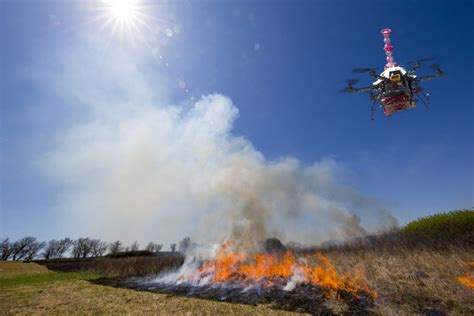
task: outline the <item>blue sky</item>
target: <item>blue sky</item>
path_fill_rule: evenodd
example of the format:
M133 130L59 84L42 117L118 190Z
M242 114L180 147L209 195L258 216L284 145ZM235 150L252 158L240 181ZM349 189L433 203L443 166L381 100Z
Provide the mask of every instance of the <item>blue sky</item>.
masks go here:
M149 99L158 98L164 103L186 107L202 96L218 93L229 97L239 112L230 134L245 137L269 161L289 156L297 158L303 167L325 159L334 160L344 175L340 181L385 205L401 223L432 213L473 206L473 78L473 6L472 1L356 1L148 1L143 9L152 28L140 28L139 35L124 34L122 39L100 20L95 20L101 1L20 1L4 0L0 2L1 52L1 202L0 235L16 238L29 234L45 239L61 237L68 233L57 218L58 202L62 198L69 179L56 180L44 166L45 157L55 149L57 136L88 117L79 105L83 100L80 91L90 91L87 97L105 90L104 101L118 104L123 97L146 103ZM369 79L349 73L353 67L384 66L383 44L380 29L391 27L395 61L402 62L432 55L447 73L445 77L423 84L433 97L428 111L420 104L416 109L385 118L380 110L375 121L370 121L370 104L366 94L339 94L347 78L362 77L361 84L370 83ZM139 73L142 81L154 89L142 89L129 73ZM106 75L99 69L110 61L111 72ZM74 77L83 71L85 78ZM117 85L107 83L116 79Z

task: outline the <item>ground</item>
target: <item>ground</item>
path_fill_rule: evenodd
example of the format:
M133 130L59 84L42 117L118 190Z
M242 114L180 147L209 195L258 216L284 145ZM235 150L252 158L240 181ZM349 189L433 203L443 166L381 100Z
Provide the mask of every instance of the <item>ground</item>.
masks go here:
M253 305L232 303L157 293L153 293L109 286L100 284L101 275L84 271L56 272L36 263L0 262L0 315L45 314L158 314L215 315L290 315L295 313L286 312L265 304ZM363 264L368 272L368 282L378 293L372 313L380 315L471 315L474 310L474 291L455 281L455 277L468 273L471 269L462 263L474 257L472 251L462 251L458 250L441 253L426 251L419 251L395 255L351 254L340 252L329 254L337 265L342 268ZM348 314L344 302L332 300L326 305L335 314Z
M276 310L264 305L253 306L249 305L220 302L152 293L116 288L94 284L88 281L99 278L98 275L86 272L53 272L48 270L43 266L33 263L9 262L0 262L0 315L37 314L137 314L173 314L244 315L252 314L263 315L289 315L296 314Z

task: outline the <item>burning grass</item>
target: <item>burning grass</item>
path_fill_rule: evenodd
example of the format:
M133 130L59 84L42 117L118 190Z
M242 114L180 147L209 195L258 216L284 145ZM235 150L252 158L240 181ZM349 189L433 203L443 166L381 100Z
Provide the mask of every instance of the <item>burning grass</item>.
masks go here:
M334 315L345 314L370 315L374 313L371 311L372 303L371 298L362 299L361 297L355 297L350 293L341 291L340 296L337 300L326 297L325 293L322 288L317 286L308 284L304 285L299 285L290 291L284 290L280 287L273 286L264 288L258 287L251 287L243 288L237 284L204 285L198 286L194 286L187 283L175 284L169 284L143 281L145 279L133 279L125 282L113 284L116 286L130 288L157 293L165 293L175 297L190 297L202 299L208 301L222 301L253 306L267 306L271 308L276 312L281 310L288 311L294 311L300 313L307 313L315 315ZM99 284L105 280L98 280Z
M312 285L317 286L324 290L326 296L335 297L337 293L344 292L355 294L362 292L374 297L376 293L366 285L363 270L359 269L344 275L339 274L330 259L319 253L297 257L293 252L289 251L282 253L259 253L251 255L233 249L233 242L226 242L218 251L215 258L207 260L195 260L182 268L176 277L175 282L196 285L206 285L211 284L225 286L229 284L234 284L244 288L255 286L265 288L278 287L290 292L298 285Z
M461 277L456 278L455 280L460 283L464 285L474 291L474 261L470 262L469 261L466 265L471 268L472 271L465 273L465 275Z
M222 246L212 258L192 257L177 271L151 278L139 278L116 283L114 285L155 292L220 301L224 301L251 304L270 304L276 309L304 312L321 315L332 314L363 314L402 315L422 314L431 315L474 315L474 292L472 288L472 274L468 271L472 264L474 253L472 247L447 246L441 249L416 248L399 243L394 243L389 247L374 248L372 243L369 247L335 247L324 250L298 253L287 251L272 253L243 254L233 248L231 242Z
M248 253L239 251L232 242L226 242L211 258L195 256L189 257L181 268L175 272L162 274L157 277L136 278L125 280L97 280L98 283L181 296L193 297L210 300L243 303L251 305L268 304L277 310L283 310L303 312L320 315L331 315L335 313L333 304L338 305L344 313L357 314L371 314L374 306L375 291L369 287L365 280L363 269L357 268L349 273L343 274L339 273L329 258L320 253L304 255L296 255L290 251Z

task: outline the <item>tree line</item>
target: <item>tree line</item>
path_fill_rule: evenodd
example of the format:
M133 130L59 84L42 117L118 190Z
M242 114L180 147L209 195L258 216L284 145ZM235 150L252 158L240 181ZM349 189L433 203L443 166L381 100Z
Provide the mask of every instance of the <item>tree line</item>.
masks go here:
M66 238L58 240L54 239L47 242L37 240L37 238L31 236L27 236L12 242L8 237L4 238L0 241L0 257L2 261L11 260L15 261L24 260L43 259L74 258L78 259L81 258L100 257L106 254L116 254L122 252L145 250L154 253L159 253L163 248L163 244L150 242L141 250L139 243L135 241L131 246L125 246L118 240L111 243L98 239L88 238L89 237L76 239ZM178 251L182 253L186 253L193 244L190 238L188 236L178 243ZM174 243L170 245L170 252L177 252L177 245Z

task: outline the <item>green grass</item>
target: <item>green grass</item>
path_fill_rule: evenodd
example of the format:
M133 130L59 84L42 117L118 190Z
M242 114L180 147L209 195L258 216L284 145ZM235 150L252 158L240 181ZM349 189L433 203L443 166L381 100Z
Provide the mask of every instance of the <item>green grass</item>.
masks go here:
M6 287L24 285L38 285L42 283L48 283L60 281L75 280L91 280L99 278L99 275L88 272L46 272L41 274L29 275L20 275L0 278L0 289Z
M401 236L411 239L417 239L435 241L441 241L472 242L474 238L474 209L463 209L465 210L460 210L437 214L421 218L418 219L409 223L399 231L403 235Z
M0 261L0 280L4 278L11 277L19 275L33 275L50 272L47 268L43 266L35 264L22 264L21 262L7 261Z
M72 280L92 280L98 278L100 275L85 271L63 272L56 272L48 270L47 268L41 265L33 263L27 263L7 261L5 262L0 262L0 289L5 287L25 285L34 285L49 282Z

